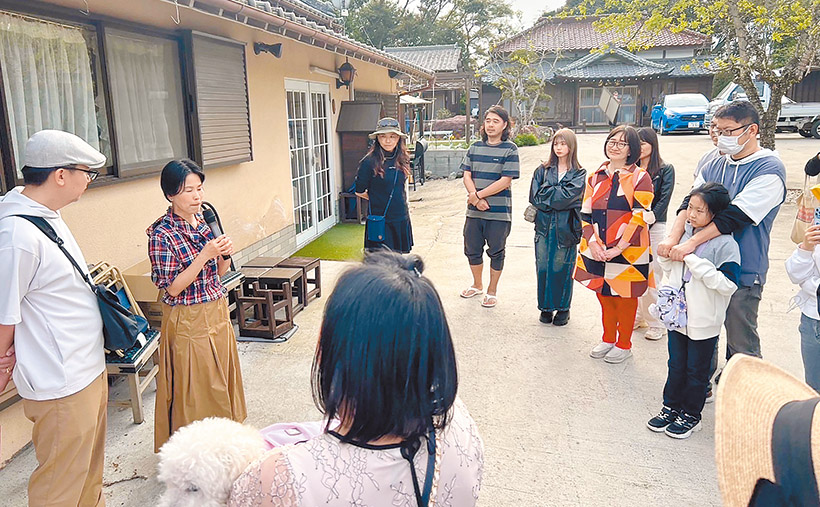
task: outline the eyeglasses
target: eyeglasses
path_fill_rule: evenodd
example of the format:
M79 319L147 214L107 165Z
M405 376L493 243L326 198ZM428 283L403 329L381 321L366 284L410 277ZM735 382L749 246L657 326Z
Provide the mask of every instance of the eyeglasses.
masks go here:
M731 129L726 129L718 130L714 127L712 127L712 130L719 136L730 136L736 131L742 129L747 128L753 124L747 124Z
M86 176L89 182L92 182L96 180L100 174L100 172L96 170L86 170L73 167L67 167L67 169L78 171L86 173Z
M606 144L611 147L616 147L619 149L623 149L627 147L628 143L623 141L609 140Z

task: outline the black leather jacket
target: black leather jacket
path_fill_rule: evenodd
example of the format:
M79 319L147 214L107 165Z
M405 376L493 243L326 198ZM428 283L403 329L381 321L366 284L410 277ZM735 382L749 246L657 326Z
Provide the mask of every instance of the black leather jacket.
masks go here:
M651 206L655 216L656 223L665 223L667 220L667 213L675 183L675 171L672 164L667 164L661 167L657 175L652 179L654 190L654 198Z
M542 164L534 172L531 185L529 200L538 210L535 221L535 233L546 235L554 222L558 226L557 233L559 246L568 247L576 245L580 242L581 234L581 223L580 210L585 187L586 171L582 169L570 169L558 182L558 171L556 167L545 168Z

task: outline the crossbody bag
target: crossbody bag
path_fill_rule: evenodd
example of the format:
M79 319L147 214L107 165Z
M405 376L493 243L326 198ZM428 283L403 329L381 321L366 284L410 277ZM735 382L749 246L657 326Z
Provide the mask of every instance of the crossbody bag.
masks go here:
M138 339L139 335L148 330L148 323L146 319L131 312L121 304L116 294L109 288L102 284L94 284L89 275L85 273L64 246L64 242L49 223L44 218L28 215L14 215L25 219L33 224L58 246L96 297L103 323L104 344L105 350L112 351L126 350L134 346Z
M399 169L396 169L394 183L383 215L382 216L370 214L367 217L367 240L371 242L380 243L384 242L386 233L386 228L385 217L393 196L396 187Z

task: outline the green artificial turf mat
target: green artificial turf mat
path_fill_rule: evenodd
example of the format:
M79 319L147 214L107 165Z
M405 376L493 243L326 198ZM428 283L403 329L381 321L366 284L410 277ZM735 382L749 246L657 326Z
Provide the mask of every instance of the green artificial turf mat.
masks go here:
M364 234L365 226L359 224L339 223L295 253L294 256L311 257L317 257L323 260L354 261L361 261L363 257Z

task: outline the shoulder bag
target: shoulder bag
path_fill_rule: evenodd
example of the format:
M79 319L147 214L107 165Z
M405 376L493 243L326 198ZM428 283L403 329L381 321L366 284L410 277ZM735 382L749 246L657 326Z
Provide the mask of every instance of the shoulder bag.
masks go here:
M367 235L366 239L371 242L380 243L384 242L386 233L385 217L394 193L397 182L399 168L397 168L392 189L383 215L382 216L370 214L367 217Z
M794 220L790 238L795 244L799 244L803 241L807 228L813 224L815 211L815 207L820 207L820 203L809 190L809 175L804 177L804 183L802 191L797 200L797 213Z
M677 331L686 328L688 321L688 310L685 292L685 286L691 279L691 271L686 268L684 263L684 270L682 274L682 282L679 288L668 285L663 285L658 289L657 302L649 306L649 313L662 322L667 329ZM708 241L697 247L694 253L697 257L701 255Z
M105 349L109 351L127 350L135 345L139 335L148 329L148 323L146 319L131 312L122 305L114 292L109 288L101 284L94 285L90 277L80 267L64 246L64 242L44 218L27 215L14 215L28 220L44 233L49 239L53 241L68 259L96 296L103 323L104 345Z

